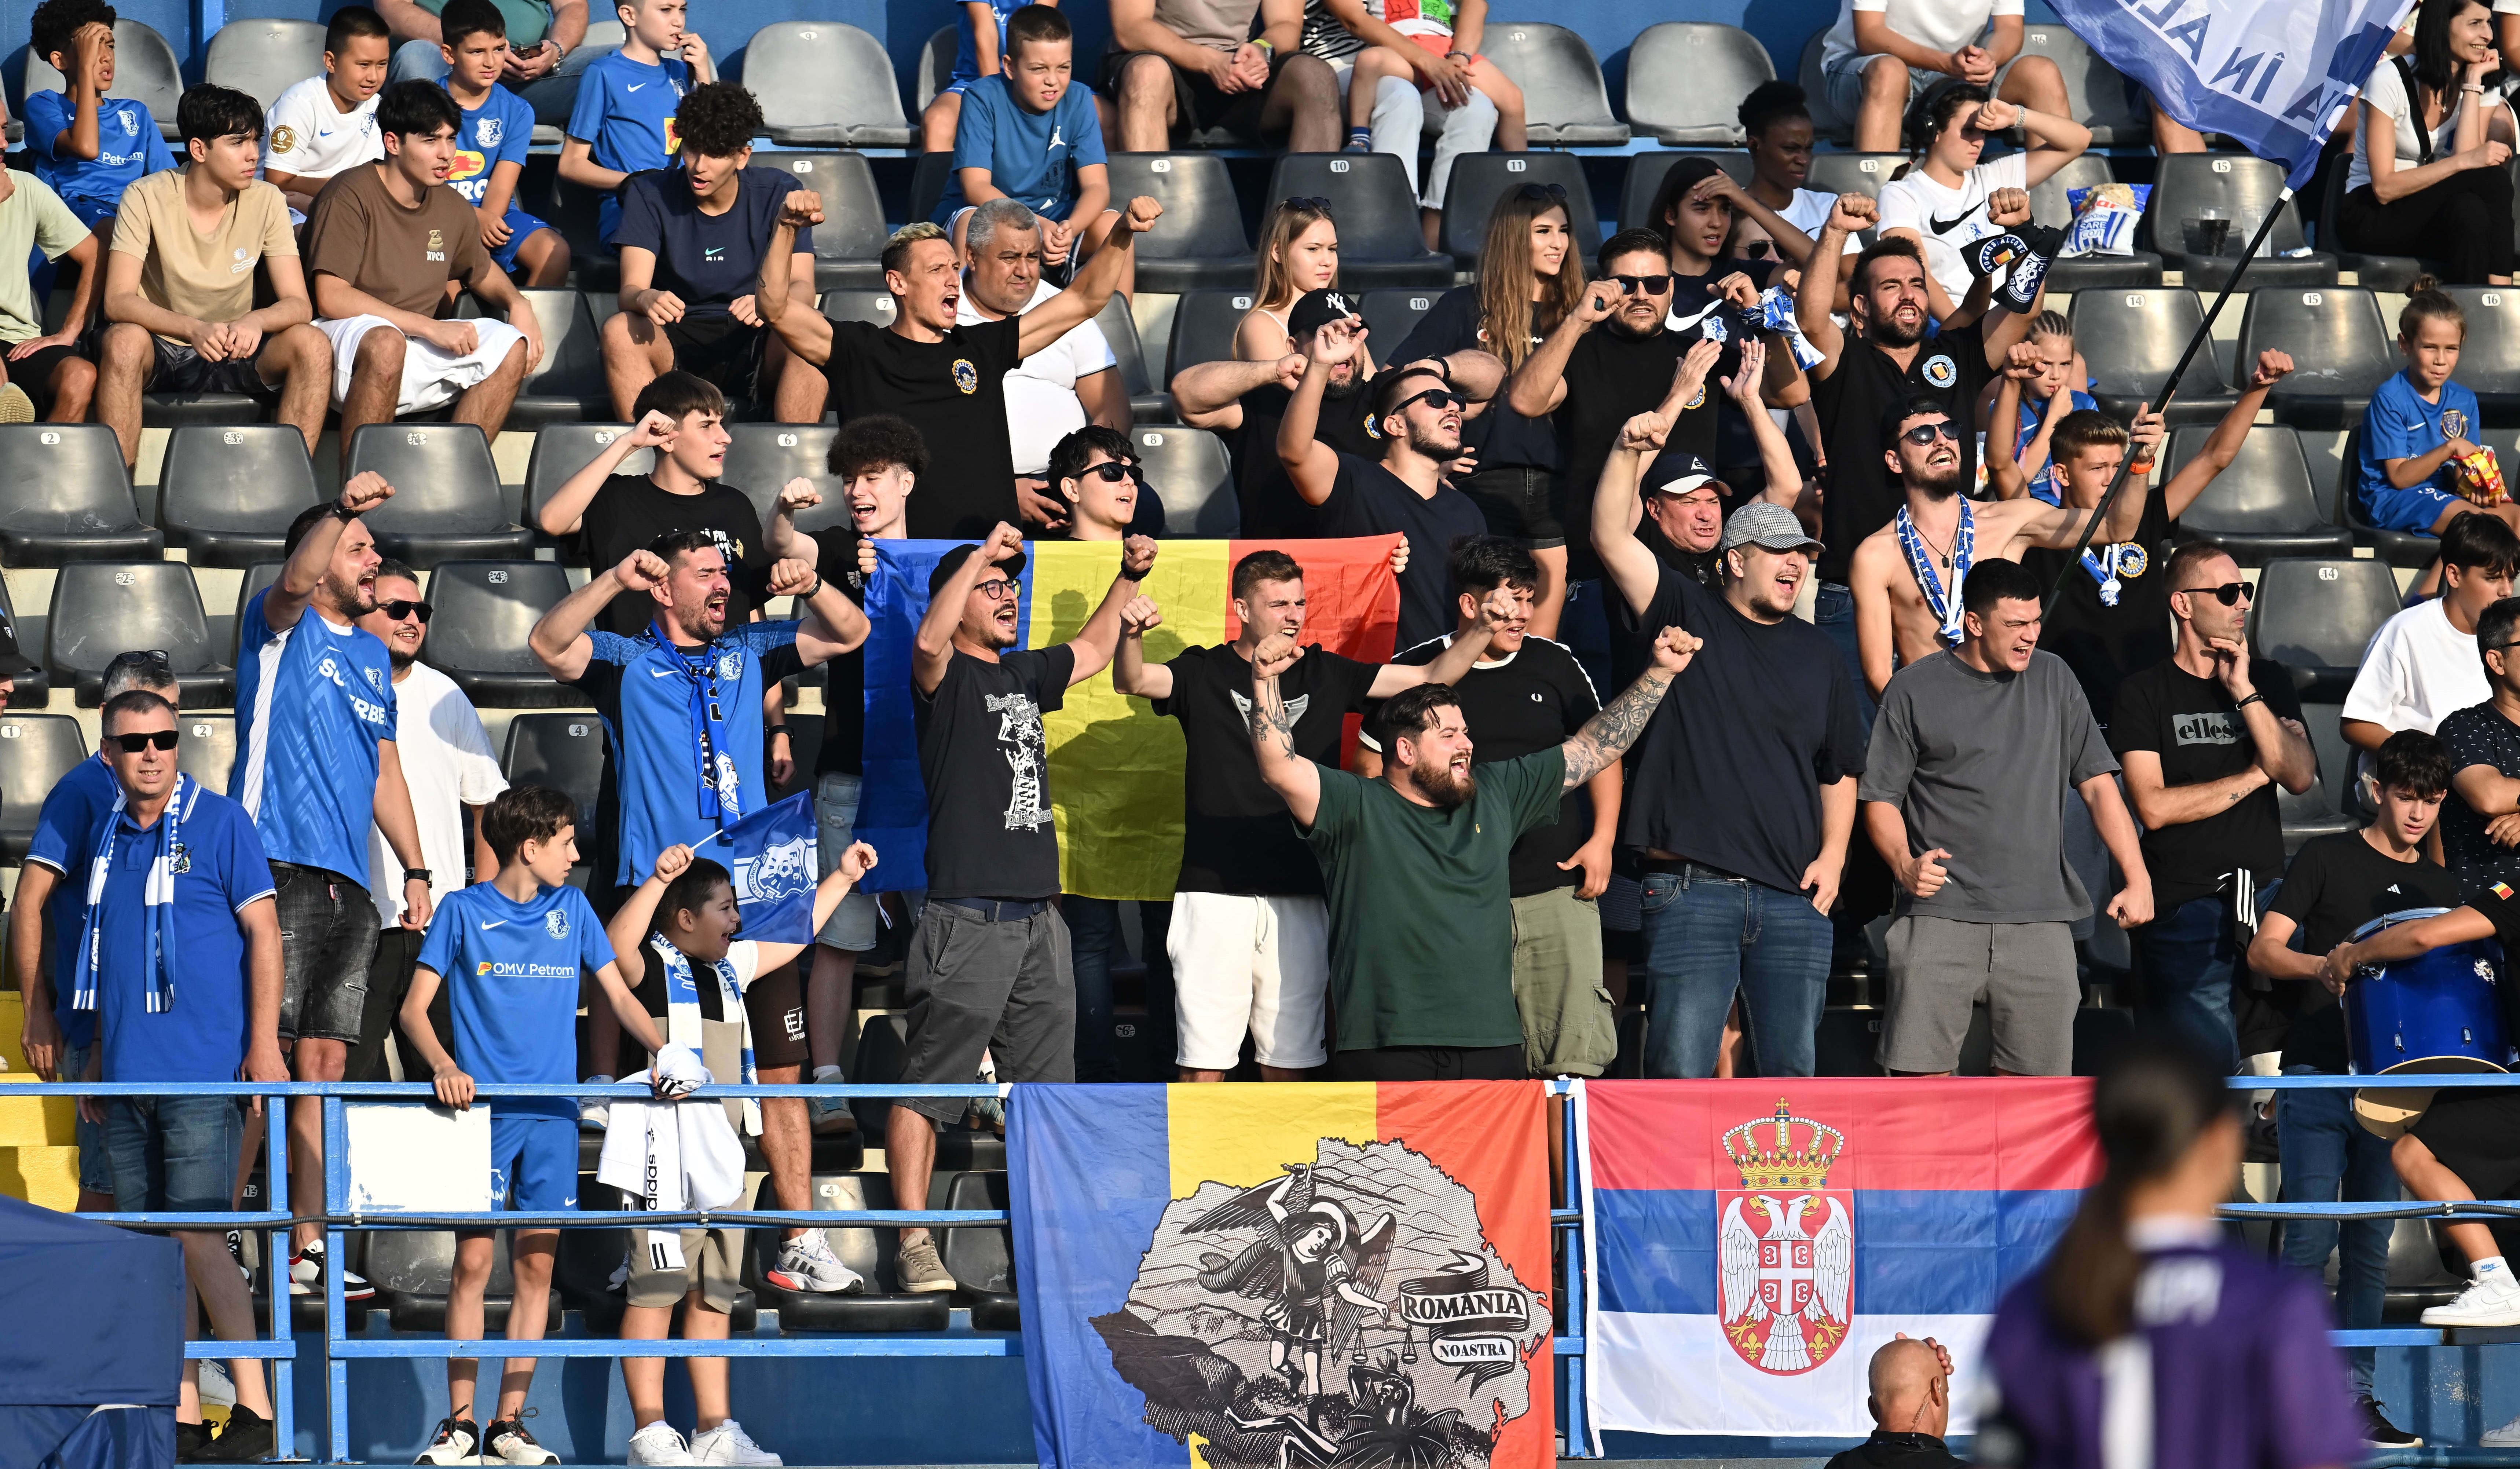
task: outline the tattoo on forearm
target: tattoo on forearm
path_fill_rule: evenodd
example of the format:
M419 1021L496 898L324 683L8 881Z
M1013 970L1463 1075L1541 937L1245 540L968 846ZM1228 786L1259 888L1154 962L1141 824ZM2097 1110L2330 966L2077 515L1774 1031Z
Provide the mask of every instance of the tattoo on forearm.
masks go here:
M1641 734L1672 682L1669 674L1656 670L1646 673L1594 716L1562 748L1566 766L1563 785L1570 790L1620 759Z
M1281 758L1294 758L1293 733L1297 721L1281 697L1276 677L1255 679L1251 723L1256 752L1264 755L1274 753Z

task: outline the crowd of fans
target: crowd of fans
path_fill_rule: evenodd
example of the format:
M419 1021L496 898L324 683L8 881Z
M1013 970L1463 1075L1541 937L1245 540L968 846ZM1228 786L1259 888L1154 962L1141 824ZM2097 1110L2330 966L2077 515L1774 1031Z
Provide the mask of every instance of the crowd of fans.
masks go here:
M1174 899L1139 905L1152 1019L1182 1079L1601 1077L1622 1052L1614 1006L1642 1003L1643 1076L1811 1075L1830 973L1873 970L1883 1071L1951 1074L1981 1004L2002 1074L2070 1074L2094 920L2133 932L2140 1016L2232 1068L2272 1050L2290 1071L2344 1070L2340 990L2369 917L2426 903L2458 909L2425 942L2502 931L2520 865L2520 514L2465 493L2478 405L2455 381L2461 308L2419 282L2399 324L2408 369L2374 395L2353 489L2370 523L2440 537L2426 592L2378 635L2343 712L2372 825L2285 854L2277 800L2322 778L2289 672L2248 653L2252 583L2223 547L2176 532L2293 362L2267 349L2199 451L2163 479L2160 416L2110 417L2044 283L2061 237L2030 222L2028 191L2090 146L2052 63L2023 57L2019 0L1850 0L1826 46L1826 97L1769 82L1741 101L1753 179L1679 160L1637 229L1584 241L1561 190L1524 184L1490 202L1478 269L1386 347L1341 288L1332 204L1291 199L1270 208L1232 358L1186 367L1169 385L1185 422L1227 437L1247 553L1230 571L1236 638L1156 661L1147 581L1164 525L1097 312L1135 288L1135 237L1166 227L1155 201L1111 196L1103 141L1152 151L1192 129L1400 154L1435 234L1453 156L1524 141L1521 95L1479 51L1484 4L1129 0L1096 89L1075 78L1071 28L1054 6L971 2L954 76L922 124L956 166L941 204L883 248L889 325L832 321L815 308L812 235L827 206L793 174L749 164L760 107L714 72L681 0L622 0L623 46L585 69L560 177L598 195L621 295L601 343L620 434L537 506L540 530L583 542L595 574L534 627L530 651L603 716L610 764L592 830L559 793L507 786L477 712L421 655L433 609L365 524L395 487L365 473L290 527L280 578L242 612L237 762L224 797L178 773L177 681L160 654L124 654L106 675L101 746L46 801L10 931L31 1063L48 1077L141 1081L428 1077L452 1106L485 1082L838 1080L858 962L905 922L906 1083L1110 1079L1118 904L1063 893L1043 715L1097 679L1182 725L1186 835ZM180 162L113 81L112 12L98 0L46 0L31 39L67 80L24 108L34 168L0 185L0 419L105 422L136 462L147 390L246 392L307 437L436 409L495 436L547 344L518 289L566 280L569 246L516 202L532 114L509 88L548 73L585 32L584 1L388 0L333 16L324 69L271 105L214 84L182 95ZM2508 280L2510 114L2482 85L2498 55L2483 0L2424 0L2406 47L2370 78L2339 238L2475 240L2452 269ZM907 903L853 891L883 855L859 841L876 543L949 538L908 649L928 842ZM2355 1125L2338 1092L2287 1091L2275 1110L2289 1200L2508 1193L2488 1143L2499 1092L2460 1093L2390 1148ZM236 1204L257 1160L236 1105L176 1098L81 1103L82 1207L219 1212ZM824 667L814 944L746 941L712 841L799 774L783 682ZM1398 654L1365 664L1307 642L1304 538L1397 535ZM625 1335L723 1335L742 1259L735 1235L655 1230L625 1269ZM834 413L842 528L799 531L821 492L797 480L761 515L723 476L730 411L807 423ZM501 1103L492 1131L494 1194L528 1214L574 1207L579 1137L607 1109ZM676 1433L654 1362L625 1364L637 1463L777 1463L729 1416L724 1363L693 1362L699 1433ZM1026 538L1116 542L1117 576L1070 641L1018 647ZM551 1462L519 1418L533 1362L515 1359L489 1403L461 1360L428 1461ZM782 1097L742 1109L781 1209L807 1209L812 1137L834 1109ZM1912 163L1874 198L1805 191L1817 105ZM919 1200L961 1099L896 1104L882 1137L895 1198ZM236 1362L237 1410L214 1443L186 1389L187 1456L241 1462L272 1449L259 1365ZM181 1236L214 1333L249 1337L248 1299L213 1231ZM789 1230L766 1278L781 1291L865 1290L817 1231ZM2343 1225L2342 1313L2376 1324L2386 1225ZM2444 1320L2520 1325L2520 1288L2475 1226L2476 1284ZM518 1232L512 1336L538 1335L557 1230ZM294 1294L372 1293L300 1222L285 1277ZM322 1217L320 1116L301 1100L289 1126L292 1210ZM484 1232L460 1244L449 1334L477 1338L492 1255ZM927 1231L906 1228L892 1289L957 1289ZM65 269L69 317L47 333L28 249ZM2287 1230L2291 1259L2322 1262L2337 1227ZM2405 1444L2373 1402L2359 1363L2367 1438ZM707 1193L703 1147L667 1192Z

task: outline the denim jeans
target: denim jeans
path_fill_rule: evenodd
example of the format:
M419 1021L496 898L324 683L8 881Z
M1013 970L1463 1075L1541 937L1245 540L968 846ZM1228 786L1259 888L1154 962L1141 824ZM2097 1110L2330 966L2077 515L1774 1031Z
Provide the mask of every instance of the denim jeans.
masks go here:
M2341 1088L2277 1091L2276 1120L2282 1168L2280 1200L2285 1203L2395 1202L2401 1194L2388 1143L2361 1125L2351 1110L2351 1094ZM2314 1273L2321 1272L2330 1251L2341 1246L2335 1306L2344 1329L2372 1329L2381 1325L2392 1220L2291 1219L2284 1222L2282 1247L2285 1262ZM2365 1347L2348 1350L2354 1383L2360 1394L2369 1394L2374 1351ZM2318 1075L2316 1066L2287 1066L2286 1075Z
M1076 1079L1081 1082L1120 1080L1114 1045L1113 963L1128 956L1120 931L1118 900L1068 895L1062 896L1060 907L1070 933L1077 1005L1075 1051ZM1140 911L1147 965L1147 1023L1160 1033L1148 1038L1160 1066L1176 1054L1168 1036L1174 1022L1172 977L1164 941L1171 911L1170 902L1141 902Z
M1806 896L1693 867L1687 873L1647 873L1642 880L1643 931L1651 996L1644 1073L1649 1078L1709 1078L1715 1074L1725 1021L1737 990L1760 1076L1810 1077L1816 1067L1816 1032L1822 1016L1831 946L1831 927Z
M2142 967L2149 1025L2184 1036L2205 1047L2228 1072L2237 1068L2237 1043L2230 997L2241 954L2233 937L2230 902L2227 897L2212 895L2187 901L2133 932Z
M1869 733L1876 708L1863 673L1851 590L1844 585L1822 581L1815 591L1814 624L1837 646L1852 682L1863 726Z
M112 1167L116 1210L123 1212L215 1213L232 1211L238 1160L244 1136L244 1115L235 1096L110 1097L105 1109L107 1142Z

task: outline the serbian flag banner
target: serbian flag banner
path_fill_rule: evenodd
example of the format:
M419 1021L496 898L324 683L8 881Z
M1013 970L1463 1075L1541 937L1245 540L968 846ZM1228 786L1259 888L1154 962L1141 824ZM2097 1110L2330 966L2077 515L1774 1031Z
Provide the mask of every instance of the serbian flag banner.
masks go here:
M1061 857L1062 891L1076 895L1126 900L1169 900L1178 875L1183 830L1185 744L1177 721L1155 715L1147 700L1116 694L1107 671L1069 688L1062 708L1044 715L1050 796ZM1245 555L1264 548L1286 551L1304 568L1308 607L1303 640L1360 661L1384 663L1394 651L1399 594L1389 559L1401 536L1323 540L1165 540L1143 590L1162 608L1165 620L1145 639L1149 662L1166 662L1187 647L1221 645L1239 634L1230 589L1231 569ZM863 887L874 893L923 888L926 810L914 719L913 638L927 606L927 578L940 556L965 541L878 541L878 571L866 587L865 610L874 627L865 656L864 787L855 836L874 845L882 858ZM1118 542L1027 542L1017 606L1019 647L1039 649L1073 639L1103 599L1120 565Z
M1012 1086L1007 1134L1013 1254L1038 1458L1043 1469L1286 1469L1290 1466L1453 1464L1474 1469L1547 1469L1554 1461L1549 1185L1542 1082L1508 1082Z
M2002 1292L2039 1264L2100 1171L2087 1079L1785 1079L1582 1082L1578 1107L1593 1287L1587 1302L1587 1409L1597 1454L1604 1430L1675 1435L1865 1438L1873 1428L1866 1407L1868 1356L1898 1334L1938 1339L1955 1357L1952 1432L1969 1433L1979 1350Z

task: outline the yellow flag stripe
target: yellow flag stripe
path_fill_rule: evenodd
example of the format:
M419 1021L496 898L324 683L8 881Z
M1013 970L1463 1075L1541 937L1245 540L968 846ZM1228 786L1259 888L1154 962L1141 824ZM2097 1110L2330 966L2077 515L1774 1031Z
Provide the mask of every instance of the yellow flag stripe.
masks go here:
M1281 1176L1284 1166L1314 1164L1322 1138L1340 1138L1363 1146L1378 1139L1377 1084L1370 1082L1339 1083L1176 1083L1168 1085L1168 1125L1173 1198L1188 1198L1206 1180L1241 1189Z

